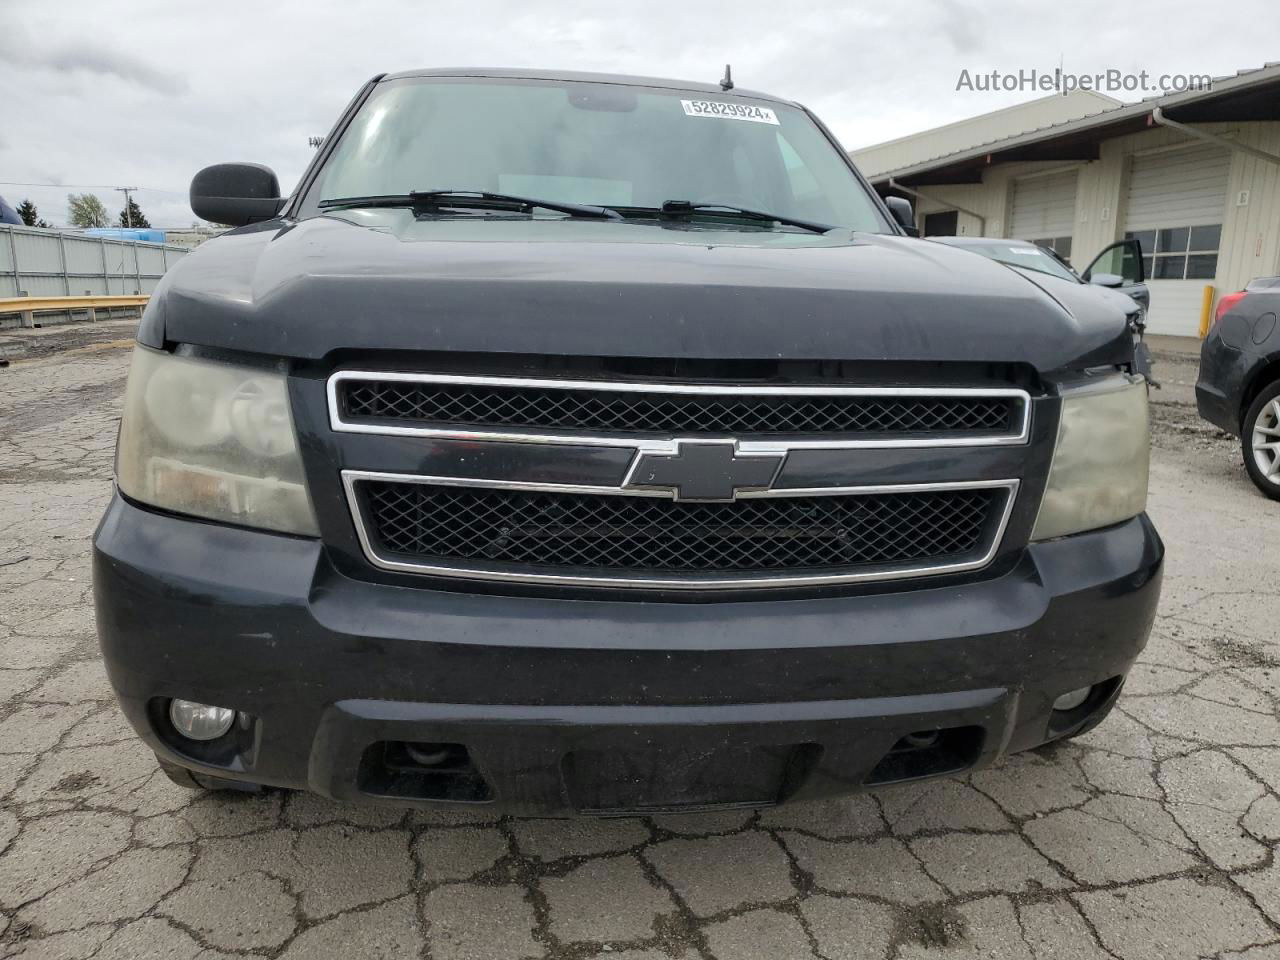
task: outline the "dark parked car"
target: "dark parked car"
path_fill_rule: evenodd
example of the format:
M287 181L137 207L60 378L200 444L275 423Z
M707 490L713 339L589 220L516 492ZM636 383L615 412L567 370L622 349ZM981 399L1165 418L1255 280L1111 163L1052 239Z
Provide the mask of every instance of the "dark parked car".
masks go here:
M9 205L1 195L0 197L0 224L22 225L23 221L14 208Z
M1149 633L1160 589L1163 547L1147 516L1148 402L1124 310L1095 297L1064 298L995 262L907 236L909 204L878 199L827 130L798 103L722 86L590 74L429 70L377 77L358 92L289 198L264 167L231 163L205 169L192 181L192 208L204 219L241 226L184 257L154 292L139 329L118 445L117 489L95 538L95 597L106 667L127 716L175 780L193 787L304 787L330 796L398 803L494 803L531 813L607 813L769 804L961 771L1086 730L1108 712Z
M1243 457L1247 472L1260 491L1272 499L1280 499L1280 333L1277 329L1277 314L1280 310L1280 276L1253 280L1243 291L1224 295L1219 300L1214 321L1202 345L1200 372L1195 391L1200 415L1223 430L1241 438Z

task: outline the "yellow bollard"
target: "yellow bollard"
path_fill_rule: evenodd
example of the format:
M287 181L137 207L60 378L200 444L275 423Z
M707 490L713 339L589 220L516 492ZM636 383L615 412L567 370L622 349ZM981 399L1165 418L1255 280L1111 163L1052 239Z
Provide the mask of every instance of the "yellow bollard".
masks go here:
M1199 338L1204 339L1207 335L1210 325L1211 315L1215 289L1212 285L1205 285L1203 292L1199 331Z

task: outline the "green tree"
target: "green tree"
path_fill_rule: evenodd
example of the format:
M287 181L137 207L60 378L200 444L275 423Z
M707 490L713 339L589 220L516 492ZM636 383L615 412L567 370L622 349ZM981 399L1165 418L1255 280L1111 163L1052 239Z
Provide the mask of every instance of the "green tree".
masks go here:
M93 227L107 227L110 222L110 217L104 204L96 195L89 193L81 194L68 194L68 221L73 226L84 228Z
M119 217L119 226L124 227L147 228L151 226L148 220L132 197L130 196L127 202L126 208L121 211Z
M37 209L34 203L29 199L25 199L17 208L17 212L23 223L28 226L44 228L50 227L49 223L39 217Z

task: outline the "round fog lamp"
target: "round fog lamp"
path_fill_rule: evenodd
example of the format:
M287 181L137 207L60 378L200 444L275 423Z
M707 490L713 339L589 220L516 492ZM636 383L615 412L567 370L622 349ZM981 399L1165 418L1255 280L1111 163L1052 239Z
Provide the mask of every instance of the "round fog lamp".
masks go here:
M1059 696L1053 703L1053 710L1058 711L1069 711L1078 708L1087 700L1092 687L1084 687Z
M235 719L235 711L228 708L209 705L178 699L171 701L169 712L170 720L177 731L186 738L199 741L207 741L217 739L229 731Z

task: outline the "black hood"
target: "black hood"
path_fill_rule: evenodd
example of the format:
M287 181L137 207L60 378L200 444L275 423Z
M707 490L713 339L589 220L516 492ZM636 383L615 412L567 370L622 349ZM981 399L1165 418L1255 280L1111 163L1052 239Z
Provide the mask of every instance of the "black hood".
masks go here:
M274 221L234 231L201 246L166 275L146 311L138 339L147 344L184 343L290 358L317 359L337 350L457 351L523 354L666 358L1004 362L1028 365L1041 372L1128 361L1132 352L1123 311L1099 298L1057 299L1019 273L972 253L910 238L839 231L828 234L639 222L477 217L421 218L399 209L354 211L296 222Z

